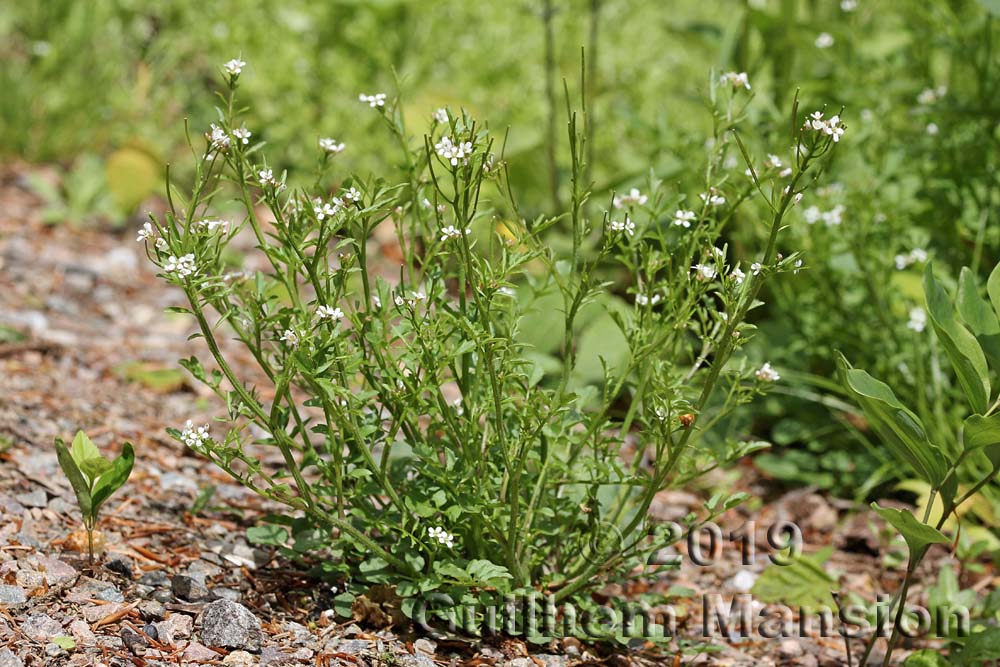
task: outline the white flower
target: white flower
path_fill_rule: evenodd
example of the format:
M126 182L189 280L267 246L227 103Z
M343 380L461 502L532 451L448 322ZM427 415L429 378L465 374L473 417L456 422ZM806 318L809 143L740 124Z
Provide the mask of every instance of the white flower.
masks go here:
M454 536L446 531L445 529L440 526L436 526L434 527L428 528L428 536L436 541L440 544L450 548L454 547Z
M804 129L817 131L831 137L834 142L839 142L840 138L845 132L845 128L840 123L840 119L839 115L834 115L828 120L823 120L823 112L817 111L811 114L805 123Z
M637 188L631 188L628 194L619 196L617 194L613 199L613 206L618 209L628 206L637 205L642 206L648 201L648 197L640 192Z
M828 226L834 226L842 224L843 218L844 206L838 204L831 210L823 213L822 216L823 222Z
M690 228L692 222L696 220L697 216L694 211L684 210L679 209L675 211L673 222L675 226L681 226L685 228Z
M444 136L435 146L435 150L440 157L449 162L453 166L457 166L460 162L464 165L468 163L468 159L473 150L473 144L469 141L454 143L450 137Z
M224 232L228 227L228 221L217 219L202 219L195 223L201 229L210 233L220 229Z
M852 12L857 9L858 4L856 0L841 0L840 5L841 10L845 12Z
M341 200L335 199L330 203L315 202L313 209L318 221L335 216L339 211L341 206L340 201Z
M381 308L382 304L380 297L377 295L372 295L372 303L375 309Z
M333 307L325 305L319 305L316 310L316 319L320 321L328 320L335 321L342 319L344 315L343 311L338 307Z
M750 267L752 275L757 276L761 272L762 268L762 264L758 262L753 262Z
M271 185L275 185L278 183L274 177L272 169L262 169L258 171L258 182L263 186Z
M165 239L161 237L156 239L155 244L156 249L160 251L167 251L168 245Z
M635 225L627 215L623 221L615 221L613 220L609 221L609 227L612 232L619 233L624 233L629 236L633 236L635 231Z
M803 259L799 259L794 262L794 267L793 274L798 274L803 264Z
M939 128L937 124L932 122L926 126L926 130L927 134L931 136L935 136L939 134Z
M720 82L723 84L728 84L735 88L743 87L747 90L751 89L747 73L743 72L738 73L734 72L728 72L720 75Z
M247 145L252 134L246 127L242 127L237 129L234 129L232 133L234 137L240 141L243 145Z
M782 167L782 163L779 156L773 154L769 154L764 162L764 166L767 168L778 168Z
M794 195L793 200L793 206L798 204L802 199L803 198L803 194L804 193L800 192Z
M420 302L426 301L427 297L425 293L421 291L411 291L411 301Z
M637 294L635 300L636 304L641 306L652 305L657 305L661 300L661 295L655 293L651 296L644 294Z
M218 151L223 151L229 148L231 141L229 136L223 128L216 126L213 122L210 126L209 138L211 143L212 148Z
M806 208L803 212L803 217L808 224L813 224L822 219L823 213L817 206L813 205Z
M163 268L167 273L174 273L183 278L195 274L197 271L194 254L187 254L180 257L173 256L169 256Z
M711 188L708 193L700 193L699 198L706 204L710 206L720 206L726 203L725 197L719 194L715 188Z
M787 167L779 172L779 174L778 174L780 178L787 178L791 176L793 172L793 170L791 167Z
M470 228L465 228L465 230L461 230L454 226L450 225L441 229L441 241L444 242L451 239L460 238L464 235L468 235L471 231Z
M395 305L401 307L405 302L402 296L398 295L394 296L394 301Z
M368 103L371 108L383 107L385 106L386 94L382 93L378 93L373 95L361 94L359 96L359 101L366 103Z
M826 32L821 32L817 37L815 41L815 45L817 48L824 49L831 47L835 42L833 36Z
M319 139L319 147L325 152L331 154L338 154L345 149L345 144L329 137L324 137Z
M299 337L296 332L291 329L287 329L280 335L280 340L288 345L289 347L294 348L298 346L299 342Z
M928 257L927 251L922 248L914 248L907 254L899 254L895 256L894 261L895 265L898 270L902 270L914 263L923 263L927 261Z
M776 382L781 379L779 373L771 366L770 362L765 362L762 367L755 372L756 379L762 382Z
M710 281L715 278L717 274L717 272L715 268L709 265L701 264L697 264L691 267L695 272L694 276L697 281L704 282Z
M937 96L935 90L931 88L926 88L918 95L917 99L918 103L922 105L929 106L937 101Z
M185 426L180 436L183 443L187 446L193 449L198 449L211 440L209 425L205 425L196 427L191 420L187 420Z
M223 64L223 69L231 76L235 77L240 75L244 66L246 65L246 62L240 59L233 59Z
M440 123L444 124L449 122L449 115L447 109L443 108L438 108L432 115L434 120Z
M745 278L745 273L738 267L733 269L729 277L734 281L736 285L741 285Z
M155 231L150 222L146 222L139 231L137 235L136 242L143 242L155 236Z
M827 123L826 128L823 130L825 134L831 136L834 142L839 142L840 138L845 132L845 128L839 125L840 120L839 115L833 115Z
M361 194L356 188L352 186L348 191L343 194L344 200L357 203L361 201Z
M914 307L909 312L909 319L907 325L908 328L916 332L921 332L925 329L927 320L927 314L922 307Z

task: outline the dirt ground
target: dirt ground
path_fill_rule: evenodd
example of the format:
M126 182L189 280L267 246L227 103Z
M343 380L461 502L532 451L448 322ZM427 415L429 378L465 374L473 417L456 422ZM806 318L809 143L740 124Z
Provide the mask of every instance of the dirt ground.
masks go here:
M565 666L579 664L846 665L843 638L814 636L788 639L718 637L718 651L675 657L639 640L628 652L566 641L531 647L518 640L434 641L402 628L382 629L331 618L332 585L312 580L283 560L246 543L245 529L270 508L166 435L166 427L208 421L217 405L210 392L174 373L179 358L200 353L198 341L187 341L192 322L164 311L183 296L156 278L131 228L117 231L42 223L41 203L31 192L20 168L0 171L0 453L0 648L0 667L43 665L446 665ZM879 591L895 591L901 572L883 570L885 548L869 517L849 514L850 505L807 489L779 492L746 461L734 475L715 478L768 501L725 516L721 522L727 531L755 520L761 544L768 526L787 519L803 527L806 553L834 545L827 569L839 577L837 588L871 599ZM80 523L71 491L59 470L52 444L55 436L71 437L78 428L87 431L100 447L117 450L125 440L133 442L138 456L130 483L107 505L101 527L106 547L101 561L92 565L74 548ZM748 590L768 559L744 567L738 550L728 541L712 567L696 567L686 558L683 568L648 583L647 588L688 587L700 595L717 593L726 601ZM212 646L208 636L214 613L234 613L218 600L237 602L261 623L261 629L227 647ZM677 518L702 505L702 492L662 494L652 511L661 519ZM679 603L679 633L696 641L701 624L701 603ZM994 586L992 574L973 585Z

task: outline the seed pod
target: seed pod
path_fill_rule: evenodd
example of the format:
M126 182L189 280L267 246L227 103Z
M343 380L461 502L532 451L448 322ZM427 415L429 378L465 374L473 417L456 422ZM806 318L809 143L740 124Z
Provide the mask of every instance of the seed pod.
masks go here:
M685 428L689 428L694 423L695 419L695 415L692 413L687 413L680 415L679 420L680 424Z

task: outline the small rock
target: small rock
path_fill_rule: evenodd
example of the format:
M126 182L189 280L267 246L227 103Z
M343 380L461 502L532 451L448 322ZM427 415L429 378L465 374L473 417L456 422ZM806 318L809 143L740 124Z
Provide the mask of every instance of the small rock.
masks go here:
M179 599L192 602L210 599L213 596L204 583L194 577L187 575L175 575L171 581L171 588L173 595Z
M93 623L101 619L118 612L122 609L124 605L120 603L111 603L100 605L90 605L82 608L82 612L85 619L89 623Z
M188 644L183 653L183 659L188 662L192 662L196 663L214 661L220 657L218 653L197 642L192 641Z
M47 657L54 658L66 655L66 651L61 647L59 645L52 642L48 642L44 648L44 652Z
M155 600L142 600L137 608L143 620L148 621L159 621L164 619L166 614L166 609L164 604Z
M84 576L66 595L66 601L82 604L95 600L114 603L124 603L124 596L117 587L109 582L98 580Z
M242 597L242 593L238 590L226 587L217 587L212 590L212 599L226 599L235 602L239 602Z
M157 570L145 573L139 577L139 583L145 585L158 588L165 588L171 585L169 577L163 571Z
M277 667L297 662L297 660L294 655L286 653L282 649L275 647L267 647L262 650L260 658L260 663L261 667Z
M236 667L253 667L256 663L256 659L251 654L241 650L230 653L222 662L223 665L230 665Z
M779 644L779 653L782 658L795 658L801 656L804 652L799 640L795 639L784 639Z
M254 652L259 652L262 638L260 622L246 607L228 600L218 600L207 605L203 611L201 637L206 645L217 647L248 650Z
M312 639L312 633L308 628L294 621L289 621L284 624L284 630L290 634L293 642L298 643L304 643Z
M155 624L150 622L145 624L143 628L143 633L151 639L159 641L159 634Z
M0 648L0 667L23 667L23 663L19 657L8 648Z
M36 614L28 617L21 625L21 631L29 638L39 642L47 642L52 638L61 634L63 630L61 624L46 614Z
M50 557L40 557L37 562L37 569L43 573L46 581L49 586L56 586L72 582L78 577L78 573L76 569L58 558Z
M436 663L428 656L421 654L409 655L411 654L402 654L397 657L396 663L402 667L435 667ZM534 667L534 663L531 663L530 667Z
M507 667L535 667L535 663L529 658L525 657L519 657L511 660L507 663Z
M120 635L122 640L127 648L136 656L141 656L145 654L148 644L145 638L139 633L127 626L123 626Z
M164 621L153 624L158 636L158 640L165 644L174 645L177 641L189 638L193 630L193 621L192 617L181 613L173 613Z
M349 655L356 656L366 653L370 649L372 642L365 640L340 640L335 645L335 651Z
M413 644L413 647L416 652L425 654L429 656L435 656L437 646L435 642L424 638L416 640Z
M16 574L15 581L17 585L29 591L44 586L45 582L45 578L42 573L31 570L20 569Z
M128 557L117 554L105 562L104 567L109 570L124 577L125 579L132 580L134 576L132 562Z
M77 619L70 624L69 629L74 639L78 645L85 646L90 646L96 644L96 637L90 629L89 624L83 620Z
M546 667L566 667L568 663L568 659L566 655L544 654L535 655L536 658L544 663Z
M48 499L44 490L40 489L36 489L30 492L17 495L15 499L18 503L27 508L43 508L47 506Z
M0 605L9 606L15 606L25 604L27 601L26 591L20 586L4 584L0 586Z

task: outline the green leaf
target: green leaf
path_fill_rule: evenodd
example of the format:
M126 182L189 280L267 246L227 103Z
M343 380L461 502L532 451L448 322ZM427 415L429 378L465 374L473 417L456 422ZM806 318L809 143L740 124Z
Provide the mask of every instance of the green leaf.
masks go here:
M962 440L965 451L973 451L993 445L1000 444L1000 414L994 414L988 417L980 415L972 415L965 420L962 427Z
M939 486L947 471L947 459L938 447L929 442L924 428L919 418L899 402L890 387L862 370L852 368L841 354L838 363L842 373L845 387L859 405L884 444L888 447L895 458L910 465L921 477L935 487Z
M901 534L909 547L911 562L923 555L927 548L933 544L946 544L951 541L938 530L917 520L911 512L892 508L882 508L874 501L871 506L875 511Z
M89 484L78 467L62 438L56 438L55 444L58 462L69 481L76 495L80 509L85 521L90 520L92 504Z
M988 660L995 660L1000 654L1000 628L990 627L983 631L970 636L956 657L952 662L958 667L970 667L983 665Z
M83 466L84 462L90 459L103 459L97 447L81 429L76 434L72 443L71 454L76 464L84 473ZM92 482L94 477L90 477Z
M354 595L348 592L344 592L334 597L333 604L334 610L338 617L343 618L352 618L352 610L355 599Z
M990 393L990 386L987 363L982 348L976 339L954 316L954 308L945 290L934 278L932 267L928 262L924 275L924 286L928 309L932 325L953 366L959 381L974 412L982 413L986 411Z
M937 652L926 648L908 656L904 663L904 667L948 667L952 664L947 659Z
M284 527L271 524L262 524L264 525L250 527L246 531L246 540L252 544L281 547L287 545L289 538L289 531Z
M1000 263L993 270L987 280L987 292L995 313L1000 317Z
M466 569L469 576L475 581L477 585L494 586L500 586L504 584L504 580L512 579L512 576L506 568L487 560L478 559L470 562Z
M61 648L67 651L71 651L76 647L76 643L73 637L65 636L57 636L52 638L52 642Z
M991 306L979 293L975 278L968 266L961 270L956 301L957 310L962 320L976 336L987 336L1000 334L1000 320Z
M762 601L770 603L783 603L814 610L824 607L834 609L835 605L831 592L837 585L836 579L826 572L823 565L832 553L832 547L827 547L811 555L802 555L787 564L771 564L762 572L751 589L751 593Z
M100 508L115 492L125 484L131 473L134 463L134 450L131 443L127 442L123 444L122 454L113 461L107 471L100 476L94 488L92 513L95 519Z

